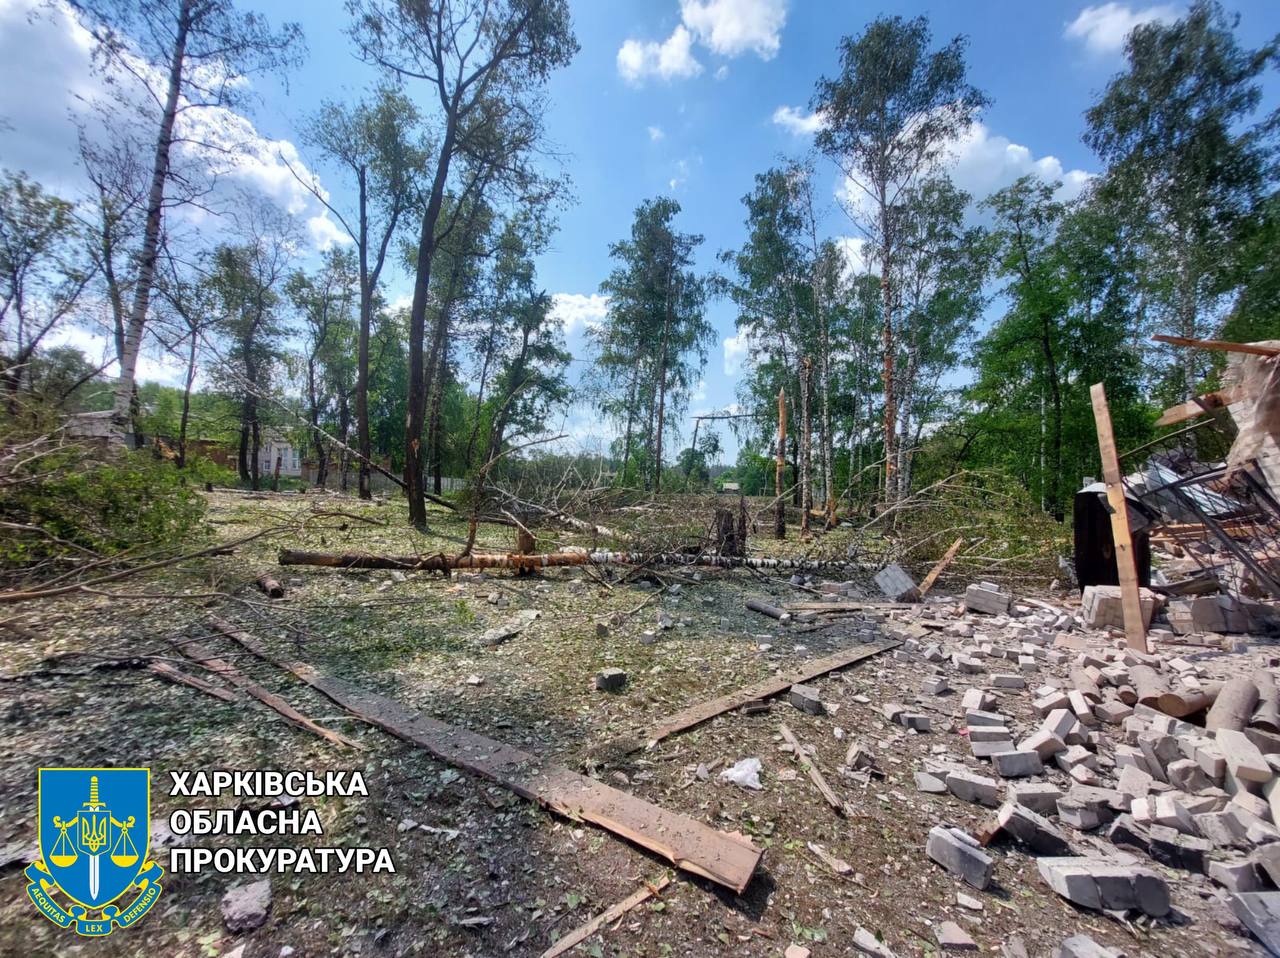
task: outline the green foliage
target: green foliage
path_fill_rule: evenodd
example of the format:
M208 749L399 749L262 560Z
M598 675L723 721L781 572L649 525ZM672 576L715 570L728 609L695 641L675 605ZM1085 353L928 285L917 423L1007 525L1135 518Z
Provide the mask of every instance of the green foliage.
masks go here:
M94 461L77 449L50 451L30 468L12 476L0 490L0 521L27 527L0 535L0 569L10 573L50 561L82 559L92 555L189 545L203 536L204 500L191 486L209 472L207 465L183 472L145 452L124 453L109 462Z

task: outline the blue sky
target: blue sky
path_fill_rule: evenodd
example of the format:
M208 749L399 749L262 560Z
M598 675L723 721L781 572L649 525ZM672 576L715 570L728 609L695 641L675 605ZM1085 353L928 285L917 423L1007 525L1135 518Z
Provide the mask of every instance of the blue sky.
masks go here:
M936 41L967 34L970 77L994 102L967 139L955 145L954 179L978 198L1029 171L1066 178L1065 195L1071 195L1098 164L1080 139L1083 112L1121 63L1121 44L1128 29L1145 19L1177 17L1182 3L960 2L874 4L817 0L596 0L572 4L581 51L573 63L550 80L547 130L574 188L552 246L539 262L540 283L557 297L574 356L587 359L582 322L598 317L603 305L597 287L610 268L606 246L627 233L635 206L648 196L672 195L682 204L681 229L705 235L700 264L710 270L717 252L738 245L744 236L741 201L755 175L783 156L805 154L812 138L803 123L816 78L835 69L839 36L857 33L880 12L929 15ZM57 33L68 28L54 19L34 26L18 19L35 0L0 0L0 92L0 113L14 128L3 136L0 164L19 167L67 192L76 189L66 91L84 85L83 50ZM348 19L340 2L249 1L273 20L298 19L306 35L310 57L283 85L271 78L254 79L257 102L249 116L263 144L259 161L243 175L307 218L317 217L272 161L272 151L311 162L297 138L298 122L327 98L354 98L375 76L356 59L344 31ZM733 403L738 379L732 308L721 301L709 307L718 338L692 411L703 411ZM1242 0L1225 5L1241 15L1240 37L1251 46L1280 31L1280 3ZM850 236L856 232L834 200L838 179L829 163L820 159L827 235ZM581 439L602 434L588 410L574 409L557 424ZM335 198L342 200L345 184L311 164ZM407 291L407 276L391 277L391 299ZM1268 110L1275 105L1277 84L1268 80ZM332 232L320 226L310 233L319 242ZM149 367L155 376L166 375L158 359Z

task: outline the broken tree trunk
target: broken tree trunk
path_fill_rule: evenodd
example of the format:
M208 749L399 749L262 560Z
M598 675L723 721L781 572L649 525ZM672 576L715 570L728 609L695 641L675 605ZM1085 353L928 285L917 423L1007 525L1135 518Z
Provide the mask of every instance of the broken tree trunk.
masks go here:
M1280 691L1271 673L1259 669L1255 674L1254 680L1258 693L1258 702L1253 714L1251 724L1256 727L1272 733L1280 733Z
M792 746L794 757L799 761L813 783L826 802L842 817L851 816L852 811L836 794L825 779L817 765L815 759L804 752L802 744L784 722L780 727L780 731L785 741Z
M575 551L524 556L517 554L474 554L459 556L434 555L414 556L391 556L356 553L334 554L285 549L279 553L280 565L307 565L351 569L397 569L407 571L447 572L452 569L519 568L539 568L579 565L662 565L809 571L858 567L857 561L836 559L828 560L724 557L709 554L601 552Z
M919 595L923 598L936 582L940 576L955 558L963 544L963 537L958 537L951 545L943 556L928 573L919 588Z
M791 620L791 614L779 608L757 599L750 599L745 602L745 608L781 622L785 622Z
M745 539L739 540L739 530L740 524L734 510L726 507L716 507L710 524L709 536L712 550L720 556L739 557L745 556Z
M1211 707L1222 688L1219 683L1212 683L1203 688L1194 690L1188 689L1167 692L1159 696L1156 706L1163 713L1175 718L1186 718Z
M1225 683L1206 716L1205 725L1206 730L1217 731L1223 728L1241 732L1250 723L1259 699L1259 692L1252 679L1244 677L1236 677Z
M570 819L595 823L669 860L678 867L741 893L753 877L763 852L742 835L717 831L687 816L667 810L508 745L414 712L392 699L323 674L305 662L279 660L268 653L256 639L217 619L216 626L257 655L289 672L348 711L391 734L420 747L441 760L491 780Z
M267 574L262 574L254 582L260 590L270 598L282 598L285 594L284 588L279 581Z
M1133 665L1129 671L1130 679L1138 697L1139 703L1157 709L1160 696L1169 694L1170 690L1155 670L1149 666L1143 665Z
M774 532L776 539L783 540L786 536L786 528L785 515L786 507L783 497L783 489L785 466L786 414L785 389L780 388L778 396L778 428L775 470L775 494L776 498Z

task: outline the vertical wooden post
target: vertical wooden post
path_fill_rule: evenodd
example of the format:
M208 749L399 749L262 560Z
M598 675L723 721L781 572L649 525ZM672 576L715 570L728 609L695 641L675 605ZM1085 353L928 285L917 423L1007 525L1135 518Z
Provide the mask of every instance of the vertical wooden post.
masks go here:
M1103 383L1091 386L1091 397L1097 432L1103 476L1110 509L1114 551L1120 588L1127 644L1133 649L1148 652L1145 622L1142 613L1139 586L1125 494L1106 396Z
M775 528L775 536L779 539L785 539L786 534L785 525L785 503L783 497L783 490L785 463L786 417L785 388L780 388L778 396L778 430L775 472L775 493L776 497Z

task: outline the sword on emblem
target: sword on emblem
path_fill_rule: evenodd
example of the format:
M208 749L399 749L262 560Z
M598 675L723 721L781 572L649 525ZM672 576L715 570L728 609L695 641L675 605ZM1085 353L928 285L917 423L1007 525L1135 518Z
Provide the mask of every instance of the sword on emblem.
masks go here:
M99 800L98 777L93 775L90 780L90 792L89 801L84 803L78 815L80 827L76 843L89 857L88 866L89 870L88 881L91 900L96 901L99 893L99 857L110 840L111 815L105 804Z

